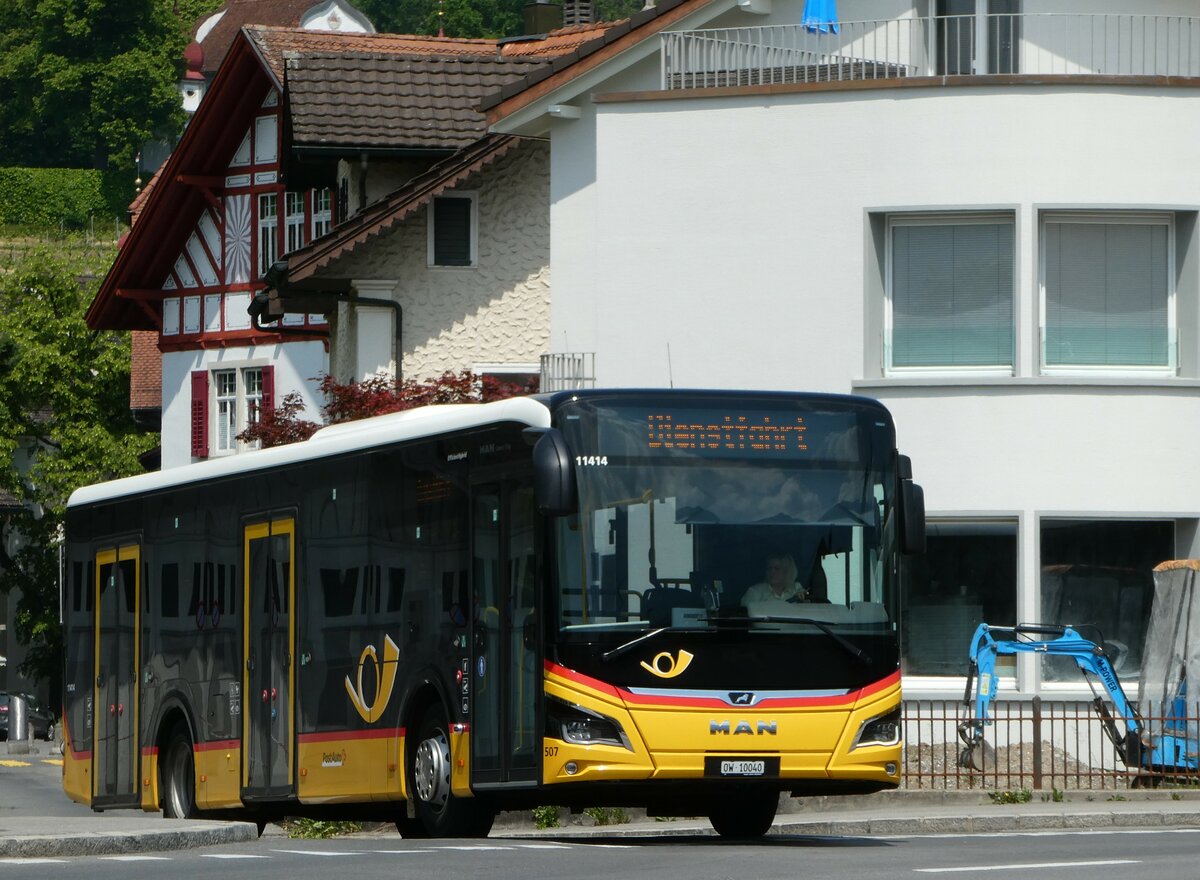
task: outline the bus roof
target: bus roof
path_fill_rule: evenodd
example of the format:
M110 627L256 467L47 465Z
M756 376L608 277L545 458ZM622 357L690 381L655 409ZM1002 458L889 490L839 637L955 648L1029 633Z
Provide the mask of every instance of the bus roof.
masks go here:
M68 502L70 508L178 486L322 458L340 453L372 448L395 442L440 435L505 422L523 423L531 427L550 427L550 411L544 402L526 396L482 404L446 404L430 406L324 427L307 440L293 444L240 454L83 487L72 493Z

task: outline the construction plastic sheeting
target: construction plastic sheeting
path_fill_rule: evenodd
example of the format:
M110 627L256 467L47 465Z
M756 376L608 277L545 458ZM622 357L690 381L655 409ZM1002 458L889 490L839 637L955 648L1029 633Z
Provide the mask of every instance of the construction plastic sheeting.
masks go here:
M1143 655L1138 702L1139 710L1146 724L1146 731L1152 738L1160 735L1164 726L1177 727L1183 719L1175 715L1174 704L1176 699L1185 695L1184 704L1188 739L1194 741L1200 738L1200 718L1196 709L1200 704L1200 597L1197 593L1200 560L1178 560L1162 563L1154 569L1155 592ZM1189 693L1184 684L1188 681L1195 683Z

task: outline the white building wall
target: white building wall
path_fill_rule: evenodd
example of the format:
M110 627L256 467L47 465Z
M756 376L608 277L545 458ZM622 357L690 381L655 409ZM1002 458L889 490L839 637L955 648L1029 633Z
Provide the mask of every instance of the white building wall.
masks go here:
M275 406L279 405L284 395L297 390L305 400L305 410L300 417L320 423L321 396L317 388L319 377L328 370L328 360L324 345L320 340L260 346L238 346L221 349L168 352L163 355L163 408L161 434L162 470L191 463L196 460L191 455L191 375L192 371L274 365L275 370ZM212 415L210 405L210 445Z
M1018 524L1017 620L1040 620L1040 524L1048 518L1174 521L1177 556L1195 555L1200 502L1200 471L1190 467L1189 439L1200 427L1200 383L1196 213L1200 208L1200 180L1191 146L1200 134L1200 90L1176 87L1010 85L832 91L684 100L589 103L580 120L555 127L552 217L555 282L551 333L555 350L596 351L597 385L803 389L866 394L883 400L896 416L901 449L912 456L932 518L1000 518ZM1039 214L1060 208L1168 211L1176 214L1176 296L1180 343L1178 377L1057 377L1041 375ZM1011 376L886 376L883 369L884 298L877 226L890 211L1007 211L1015 217L1014 366ZM1078 684L1042 686L1036 658L1022 657L1018 665L1020 689L1071 694ZM961 680L910 682L910 696L961 689Z
M397 279L395 296L403 308L403 377L421 380L484 362L494 364L536 364L549 345L549 149L545 144L529 141L479 173L458 191L478 193L478 258L476 267L448 268L428 267L428 216L425 210L336 263L333 271L355 279ZM335 351L335 358L340 365L344 356Z

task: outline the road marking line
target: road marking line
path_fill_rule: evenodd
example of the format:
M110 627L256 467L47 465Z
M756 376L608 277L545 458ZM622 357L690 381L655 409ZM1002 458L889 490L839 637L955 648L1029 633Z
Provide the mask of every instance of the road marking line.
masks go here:
M938 868L920 868L912 870L921 873L943 873L989 871L1043 869L1089 867L1138 864L1140 860L1099 860L1091 861L1016 864Z
M573 848L567 844L549 843L526 843L524 844L516 844L517 847L525 849L554 849L558 850L563 849L568 849Z
M257 854L201 854L199 857L206 858L232 860L243 859L269 859L269 856Z
M41 763L57 766L62 766L64 762L62 759L42 759Z
M0 759L0 766L9 767L26 767L31 766L31 763L13 759Z
M0 858L0 865L56 864L66 863L67 859L39 858L35 858L31 857L27 858L13 857L15 858Z
M279 849L274 849L273 852L324 857L328 857L351 856L364 854L361 852L333 851L329 852L305 850Z
M431 847L435 850L468 851L510 851L515 848L511 846L468 845L458 846L448 845Z
M107 856L100 856L101 859L125 862L152 861L170 861L170 857L166 857L143 855L109 855Z

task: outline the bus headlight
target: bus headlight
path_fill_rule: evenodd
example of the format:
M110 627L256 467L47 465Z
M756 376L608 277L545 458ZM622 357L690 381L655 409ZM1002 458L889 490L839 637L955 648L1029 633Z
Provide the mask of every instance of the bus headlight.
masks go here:
M855 739L852 749L864 746L894 746L900 742L901 732L901 712L899 705L885 714L870 719L861 726Z
M632 746L620 723L614 719L573 704L551 698L546 701L547 718L546 735L571 743L583 745L602 744L621 746L632 751Z

